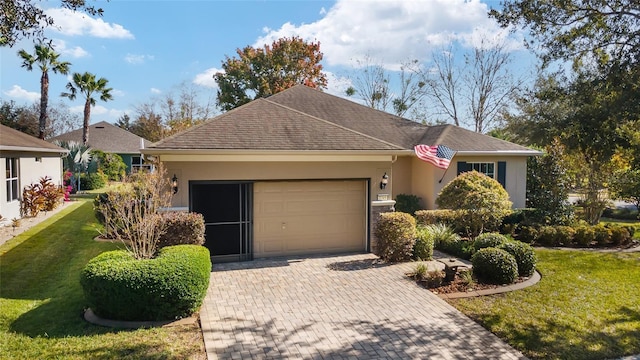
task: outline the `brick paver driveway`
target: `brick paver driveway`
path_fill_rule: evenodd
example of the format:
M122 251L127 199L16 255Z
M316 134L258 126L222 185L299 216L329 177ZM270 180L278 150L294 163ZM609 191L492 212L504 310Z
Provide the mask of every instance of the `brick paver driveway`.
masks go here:
M258 260L250 262L214 265L209 290L200 314L208 359L228 358L233 359L508 359L521 359L522 355L430 292L406 278L403 273L413 270L416 264L378 265L373 254L342 256Z

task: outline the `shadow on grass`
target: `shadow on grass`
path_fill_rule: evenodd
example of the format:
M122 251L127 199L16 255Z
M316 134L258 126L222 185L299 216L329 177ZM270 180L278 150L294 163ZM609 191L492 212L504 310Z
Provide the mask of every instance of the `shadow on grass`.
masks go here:
M106 332L101 328L87 325L81 317L85 301L79 281L79 273L90 259L102 252L117 248L112 244L99 243L92 240L97 233L91 202L88 201L67 212L62 212L20 235L27 239L15 239L22 242L3 254L0 263L0 276L2 283L0 290L0 297L7 300L6 308L0 311L13 311L19 313L22 305L18 302L12 303L11 299L32 300L40 302L36 307L19 315L10 325L10 330L33 337L37 336L64 337Z
M508 338L509 343L520 350L525 351L525 355L533 359L580 359L580 360L617 358L621 356L632 355L640 353L640 328L634 327L628 328L617 326L614 332L611 327L605 326L599 331L584 332L576 326L551 319L544 321L540 319L533 326L512 326L500 316L489 314L484 315L475 315L471 317L489 330L500 329L500 337ZM611 309L607 312L615 318L610 323L610 325L618 325L623 322L640 322L640 312L625 306L617 310ZM526 319L522 320L526 323Z

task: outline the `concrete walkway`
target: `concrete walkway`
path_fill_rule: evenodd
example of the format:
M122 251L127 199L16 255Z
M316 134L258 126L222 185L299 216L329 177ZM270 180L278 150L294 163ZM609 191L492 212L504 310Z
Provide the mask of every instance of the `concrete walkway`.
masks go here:
M249 262L214 265L209 290L200 313L208 359L524 359L524 356L427 290L417 285L403 274L415 269L415 262L393 265L379 264L371 253L358 255L260 260Z

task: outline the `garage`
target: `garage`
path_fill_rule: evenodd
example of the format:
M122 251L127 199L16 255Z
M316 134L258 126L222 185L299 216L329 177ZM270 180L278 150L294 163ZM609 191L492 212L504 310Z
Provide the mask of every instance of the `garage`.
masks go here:
M367 182L363 180L332 180L330 181L275 181L254 183L254 195L253 218L254 222L253 247L254 258L265 257L321 253L331 253L361 251L367 251Z

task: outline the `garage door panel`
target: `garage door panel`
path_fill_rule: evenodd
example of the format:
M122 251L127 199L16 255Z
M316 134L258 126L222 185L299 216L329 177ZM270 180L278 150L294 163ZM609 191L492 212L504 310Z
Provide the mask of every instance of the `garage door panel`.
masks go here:
M316 182L284 182L254 183L254 256L258 257L326 252L355 251L364 251L366 247L366 183L362 181L320 181Z

